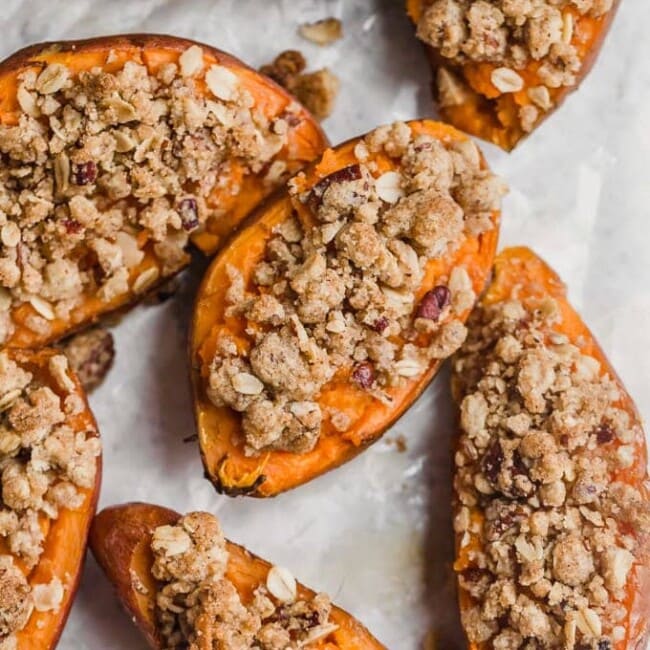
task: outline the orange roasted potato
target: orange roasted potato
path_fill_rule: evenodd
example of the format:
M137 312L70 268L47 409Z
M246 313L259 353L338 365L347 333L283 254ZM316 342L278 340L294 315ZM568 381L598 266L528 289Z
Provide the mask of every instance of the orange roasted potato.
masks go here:
M456 559L461 615L472 649L499 647L508 640L515 647L525 647L526 638L549 648L645 649L649 637L650 585L650 498L646 442L638 411L597 342L568 301L565 287L556 273L528 248L509 248L496 256L493 279L469 323L468 343L454 358L452 389L460 407L461 433L456 451L455 502Z
M107 508L97 515L92 525L90 543L92 552L114 587L118 597L152 648L161 648L161 640L155 617L155 595L159 584L152 574L153 556L151 545L153 532L157 527L176 524L182 515L163 507L142 503L131 503ZM233 584L243 604L249 604L256 589L266 584L267 576L272 565L236 544L226 541L228 556L225 578ZM333 606L329 618L335 629L330 633L305 647L323 650L380 650L384 648L365 628L348 613ZM307 601L316 595L313 591L298 583L296 597Z
M527 14L524 3L490 2L489 15L481 14L487 3L456 3L452 0L407 0L407 11L418 28L418 36L425 43L433 72L434 95L442 118L462 130L509 150L536 128L578 87L595 62L619 4L619 0L587 0L581 3L547 2L535 7L536 14Z
M327 140L315 119L282 88L233 57L210 46L170 36L128 35L35 45L19 51L0 64L0 173L5 191L2 207L0 270L0 299L10 300L8 314L0 313L0 343L17 347L36 347L55 341L113 311L130 304L188 264L187 238L206 254L214 253L239 222L269 193L324 149Z
M74 599L83 566L89 529L95 512L101 480L101 462L96 424L79 381L65 365L60 352L47 349L35 350L5 350L0 352L0 376L4 385L0 389L0 426L3 430L3 536L0 540L0 555L2 559L3 639L15 639L17 650L47 650L56 647ZM54 446L68 438L58 436L56 426L44 443L26 447L27 426L34 426L46 402L38 395L45 388L51 390L50 397L60 402L64 417L56 420L72 436L85 436L84 442L76 441L77 455L65 466L64 449L55 450ZM31 511L17 508L16 500L25 497L9 474L16 480L26 466L32 481L32 498L44 476L35 463L45 460L48 442L55 454L48 462L48 488L42 508L30 503ZM24 372L32 374L27 388L6 392L7 385ZM6 450L12 435L23 435L23 446L11 453ZM6 530L10 516L17 516L17 531ZM62 497L69 498L73 482L75 486L74 503L64 503ZM19 403L24 399L35 407L27 411ZM18 423L21 414L30 416ZM29 526L33 518L37 530Z
M382 204L386 215L402 209L407 220L419 210L418 227L436 239L458 215L458 206L449 198L430 195L437 181L422 177L421 156L432 155L436 161L432 173L439 174L436 164L449 171L447 156L464 166L467 154L475 172L468 176L484 189L498 185L477 148L465 135L446 125L425 120L379 128L364 138L357 138L326 151L325 155L288 183L293 189L274 198L259 210L213 262L205 276L197 296L190 345L195 411L201 453L208 476L218 491L231 495L273 496L297 486L352 459L376 440L409 408L433 378L447 352L428 357L411 371L406 358L397 371L400 380L382 387L377 382L373 363L345 358L330 379L313 392L313 401L288 408L324 414L307 442L298 435L294 449L274 444L250 453L243 438L254 416L210 398L214 373L226 366L213 363L224 338L245 355L255 344L254 333L268 334L269 340L286 325L261 324L241 313L233 314L230 299L243 305L250 296L232 298L229 294L233 273L247 290L268 301L271 288L255 286L256 265L265 264L267 247L275 247L274 233L298 221L306 236L317 236L318 212L328 208L323 199L342 187L357 187L335 209L345 210L373 183L385 193L384 181L400 176L399 138L411 138L404 169L413 164L421 175L409 182L425 184L426 189L415 191L396 204ZM480 232L457 231L458 240L448 247L443 235L441 249L431 257L418 257L405 238L397 243L422 265L411 296L384 288L385 305L373 313L368 305L365 314L376 314L369 328L379 334L405 358L407 337L414 355L423 354L444 339L460 336L475 295L481 292L493 260L498 234L498 200L487 205L484 198L467 199L466 218L470 210L482 205ZM339 309L330 302L327 314L305 316L306 322L328 321L327 332L342 332ZM289 294L284 305L290 311L294 302L300 315L309 309L303 294ZM307 335L295 314L289 320L304 339L287 343L292 350L305 343ZM345 254L354 259L353 247L365 255L364 241L378 236L364 226L366 234ZM449 308L449 284L470 299ZM400 307L405 328L395 322L393 297L407 297ZM341 234L328 244L327 253L346 245ZM260 381L246 372L239 378L261 391ZM273 418L262 414L259 427L266 436ZM270 372L267 383L289 366L278 356L280 367ZM372 177L362 181L362 166L373 168ZM434 298L441 301L432 314L424 313ZM389 152L372 142L388 138ZM345 227L346 235L363 226L353 223ZM412 328L428 318L433 320L415 332ZM472 191L471 179L457 195ZM356 278L372 272L355 267ZM380 219L380 228L388 229L388 216ZM443 207L452 205L452 214L445 214ZM310 290L320 295L317 281ZM330 265L349 263L329 260ZM313 333L319 326L307 325Z

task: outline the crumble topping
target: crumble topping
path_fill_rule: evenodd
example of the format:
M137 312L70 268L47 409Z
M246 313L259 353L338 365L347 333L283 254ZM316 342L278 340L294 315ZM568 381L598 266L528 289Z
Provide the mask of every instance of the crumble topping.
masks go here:
M327 67L313 72L305 72L307 63L301 52L294 50L288 50L280 53L272 63L262 66L259 71L271 78L291 93L319 120L327 118L333 111L339 88L339 79Z
M454 66L469 63L488 63L496 66L491 72L491 85L500 93L516 93L525 88L529 102L520 108L519 117L522 128L527 132L532 130L542 114L550 110L553 104L549 90L574 85L582 64L574 38L575 23L582 17L599 18L612 9L613 0L432 0L424 10L418 23L417 34L420 39L433 47ZM464 85L448 70L440 68L437 81L440 101L444 106L464 103ZM536 62L535 73L539 80L537 85L527 84L520 71L532 62Z
M474 304L473 286L466 268L460 265L423 296L418 294L427 264L457 249L464 238L493 228L492 218L504 189L500 180L481 166L478 149L470 140L447 144L428 135L414 135L407 124L398 123L375 130L355 147L357 162L320 180L310 191L299 193L293 185L294 214L278 226L267 243L265 257L255 267L250 288L236 268L229 268L231 284L227 294L227 316L245 317L251 348L242 351L230 336L220 335L206 387L208 397L216 406L227 406L241 413L246 452L252 455L271 448L303 453L314 448L326 418L338 432L348 428L351 419L343 412L324 413L316 400L321 389L340 372L381 402L391 403L387 389L405 384L422 374L433 360L446 358L457 349L466 337L461 315ZM380 172L370 153L383 153L398 161L400 171ZM308 226L303 214L306 209L311 214Z
M0 555L0 643L12 644L11 635L24 627L33 608L39 611L56 610L62 601L64 587L57 578L46 584L30 585L26 576L13 562L16 556L29 570L36 566L43 551L44 536L39 522L41 518L56 519L61 509L77 509L83 504L84 496L80 490L93 488L96 472L96 458L100 452L100 443L93 431L75 433L68 423L68 418L80 411L76 387L68 374L67 359L62 355L50 357L49 370L56 383L56 392L8 357L7 352L0 352L0 480L2 492L0 511L0 535L10 554Z
M459 541L457 569L461 591L470 601L462 617L469 640L503 650L534 647L597 650L611 650L626 637L628 623L625 603L637 569L648 561L644 541L650 531L650 512L638 471L627 483L624 475L643 443L643 431L628 415L619 386L595 358L584 353L555 327L559 317L557 302L548 296L524 302L512 300L478 308L468 322L469 337L454 361L455 390L460 401L461 435L456 457L457 513L454 524Z
M256 106L253 98L228 68L205 62L202 49L195 45L183 52L178 63L165 63L152 75L145 66L130 60L114 73L95 68L75 75L63 64L53 63L39 69L36 65L18 75L18 106L15 124L0 124L0 343L14 330L9 310L28 302L34 310L27 321L28 327L46 335L54 318L64 318L89 295L106 302L129 291L142 294L162 276L170 275L188 260L185 250L189 234L203 230L207 220L225 215L225 208L210 198L214 190L239 192L241 177L273 168L267 183L279 184L287 172L285 163L273 160L286 144L290 125L297 117L290 111L270 121ZM147 249L154 253L158 263L133 276ZM107 64L112 64L114 53L108 54Z
M229 553L218 521L212 514L195 512L182 517L176 525L157 527L153 534L151 546L154 555L153 574L160 584L156 594L156 616L163 649L170 650L177 648L227 650L297 650L326 639L338 627L329 621L331 605L327 595L319 594L308 600L298 597L296 581L286 569L272 566L264 583L256 588L250 601L243 602L237 588L226 576Z

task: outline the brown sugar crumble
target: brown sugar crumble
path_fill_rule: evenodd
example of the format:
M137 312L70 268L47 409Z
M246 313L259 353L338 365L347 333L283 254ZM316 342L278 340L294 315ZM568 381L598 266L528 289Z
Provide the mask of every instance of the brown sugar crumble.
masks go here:
M245 287L243 275L231 267L227 315L246 318L251 345L248 351L239 350L235 341L225 334L219 338L206 387L207 397L217 406L227 406L241 413L246 453L254 455L275 448L302 454L312 449L320 436L322 424L327 417L336 431L346 431L351 421L344 412L322 412L316 398L321 390L338 372L349 373L351 380L378 400L391 402L385 389L402 385L424 373L433 360L448 358L463 342L466 332L461 318L476 300L467 268L458 266L422 299L416 298L428 262L454 251L468 234L476 235L494 227L493 216L505 187L498 178L481 166L478 149L470 140L447 144L428 135L415 135L406 123L396 123L371 132L354 148L357 162L320 180L311 190L300 193L291 185L294 205L309 209L315 223L303 227L297 212L277 226L252 274L252 287ZM380 151L399 161L399 171L379 173L369 156Z
M18 78L16 125L0 124L0 344L13 333L11 309L27 302L34 310L27 325L40 333L47 333L54 318L66 318L88 295L106 303L130 291L142 294L162 277L170 276L187 261L186 247L189 235L204 230L207 219L220 218L224 210L208 200L215 187L220 187L236 172L261 174L286 143L292 113L270 120L256 108L253 98L226 66L206 63L202 49L195 44L182 53L178 63L165 63L152 75L145 66L130 60L114 73L95 68L74 75L63 63L27 69ZM156 256L157 264L136 272L145 255L145 248ZM284 172L275 166L268 183L281 183Z
M328 117L333 111L339 88L339 80L329 69L325 68L312 72L304 72L308 64L301 52L294 50L287 50L279 54L272 63L262 66L260 72L267 75L294 95L317 119L322 120Z
M15 639L11 636L25 626L33 609L40 611L57 610L63 598L64 588L57 577L47 584L29 585L27 578L13 561L18 558L29 570L36 566L43 551L44 538L39 521L42 516L56 520L61 509L78 509L84 501L82 490L94 487L96 472L96 458L100 452L100 444L95 431L75 432L68 424L69 417L78 413L78 393L75 384L68 374L68 361L61 355L50 357L49 372L56 382L56 392L35 378L1 351L0 356L0 480L1 484L0 535L7 550L0 558L0 646L10 648Z
M627 611L624 605L637 570L648 561L644 541L650 531L650 512L644 495L631 484L618 480L616 475L633 464L635 446L643 443L643 433L625 411L619 386L594 357L585 354L564 335L553 328L559 317L558 305L550 295L524 301L510 300L478 308L468 322L469 336L454 360L454 389L460 402L461 434L455 460L457 509L454 525L458 541L457 569L462 597L470 602L464 608L463 623L470 641L496 649L545 648L612 650L627 637Z
M318 594L309 600L298 597L296 580L285 568L273 567L268 572L266 583L258 586L249 602L243 602L235 586L226 575L229 553L218 521L212 514L195 512L182 517L176 525L161 526L154 530L151 545L154 556L153 575L159 582L155 603L155 614L164 650L216 648L220 650L298 650L326 640L338 627L329 621L331 607L329 599L325 594Z
M574 35L575 22L582 17L600 18L612 9L613 0L434 0L427 4L418 22L417 34L420 39L437 50L452 66L470 63L487 63L496 66L491 73L491 84L500 93L517 93L525 88L529 103L520 108L519 119L523 130L528 133L553 104L549 90L574 85L582 65ZM445 68L440 68L437 80L440 102L444 105L462 104L465 88L453 73ZM539 85L529 85L519 72L532 61L537 63L536 74L539 80Z

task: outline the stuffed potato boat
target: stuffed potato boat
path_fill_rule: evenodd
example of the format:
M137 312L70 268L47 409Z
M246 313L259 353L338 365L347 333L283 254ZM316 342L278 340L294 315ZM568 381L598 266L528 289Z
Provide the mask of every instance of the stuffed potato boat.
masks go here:
M460 406L461 433L456 454L455 522L461 615L471 648L523 647L630 650L647 647L650 604L650 503L646 443L638 411L591 333L568 302L564 285L553 271L528 248L503 250L496 258L494 279L469 322L468 341L454 359L452 388Z
M0 196L0 343L17 347L36 347L60 338L105 314L132 302L189 263L188 238L205 253L215 252L221 242L266 195L323 150L326 139L316 122L285 90L236 59L212 47L169 36L129 35L36 45L19 51L0 64L0 173L3 189Z
M384 648L365 628L346 612L332 605L324 594L317 594L298 583L287 570L274 566L250 553L242 547L224 539L217 518L207 513L191 513L184 516L162 507L140 503L133 503L105 509L96 516L91 533L91 547L97 560L114 586L121 601L153 648L187 647L208 649L302 647L317 650L380 650Z
M289 189L259 210L209 267L197 296L190 347L196 418L202 456L208 476L218 490L233 495L272 496L303 483L351 459L379 437L411 405L434 376L442 361L459 347L465 335L464 321L485 281L496 247L502 183L491 173L476 146L461 133L445 125L425 120L388 125L325 152L321 158L289 182Z
M0 512L0 646L20 650L50 650L56 646L71 607L82 569L88 533L98 498L101 471L100 448L96 425L82 389L61 353L46 349L38 351L0 351L0 407L2 508Z
M583 80L595 62L619 4L619 0L543 1L539 2L496 0L407 0L408 13L417 25L417 36L426 44L434 76L434 93L441 116L459 129L494 143L507 150L513 149L519 141L539 126Z

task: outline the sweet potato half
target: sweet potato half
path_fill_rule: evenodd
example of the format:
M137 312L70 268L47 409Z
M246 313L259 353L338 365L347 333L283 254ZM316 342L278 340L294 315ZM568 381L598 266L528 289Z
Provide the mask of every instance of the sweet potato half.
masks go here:
M524 81L523 88L515 92L501 92L492 82L492 72L500 65L486 62L472 62L462 65L457 64L442 56L436 48L426 46L433 74L434 99L439 103L438 108L442 118L463 131L493 143L508 151L512 149L531 132L523 129L518 115L521 108L534 105L528 93L528 89L543 85L538 73L540 62L531 59L522 70L516 70ZM555 88L548 88L550 104L533 126L534 130L558 108L569 94L576 90L595 62L621 0L614 0L612 8L600 17L581 15L573 7L563 8L563 15L571 16L574 22L569 42L576 47L581 66L574 84ZM416 25L431 0L406 0L408 14Z
M617 600L624 608L624 616L617 621L617 634L606 639L597 639L583 645L564 645L563 647L596 647L611 650L634 650L645 648L650 637L650 483L647 470L647 448L641 425L641 418L632 400L593 335L569 303L565 286L553 269L528 248L516 247L503 250L495 259L493 278L480 302L483 307L511 300L525 301L549 297L554 299L559 309L559 317L553 325L553 331L579 349L581 354L595 358L600 364L600 376L606 373L615 383L619 397L613 404L629 416L629 430L636 432L625 443L606 428L597 430L596 453L611 459L625 451L626 459L624 465L613 467L606 478L607 484L620 484L635 491L638 495L634 500L635 524L630 524L624 507L620 509L616 518L623 521L619 527L619 533L633 537L635 545L634 560L621 587L622 600ZM457 558L454 567L457 574L473 577L471 573L476 565L473 558L483 547L477 531L481 530L485 515L484 509L470 507L469 532L456 535ZM461 612L467 612L474 602L467 589L461 589L459 595ZM453 374L452 387L458 400L461 376ZM469 643L472 650L494 647L489 643ZM457 516L461 505L457 499L455 505ZM613 632L602 623L602 632ZM607 571L596 563L595 571ZM601 626L599 622L594 628L599 630ZM613 572L621 567L614 565Z
M95 483L92 489L77 488L84 498L82 505L75 510L62 508L54 521L44 515L40 515L40 524L45 537L42 554L37 565L30 570L19 558L14 560L27 577L30 585L48 584L55 578L59 579L64 587L63 598L56 611L33 611L24 628L15 634L18 650L47 650L55 647L62 632L75 596L82 571L89 531L96 508L101 480L101 457L98 457ZM61 353L47 348L38 351L22 350L9 350L9 357L56 393L63 396L61 389L48 368L49 359ZM78 380L72 373L68 372L75 385L73 393L83 400L84 406L81 412L66 419L66 424L76 432L98 431L94 417L88 406L84 392ZM0 554L10 554L6 541L2 539L0 543Z
M130 503L104 509L96 516L91 529L90 546L95 558L115 588L118 597L152 648L161 648L154 617L154 596L156 592L156 582L151 573L153 558L150 547L152 533L158 526L175 524L181 515L171 510L159 506L142 503ZM226 576L235 586L244 604L250 601L256 588L264 584L271 564L251 553L241 546L227 541L229 560ZM384 647L357 621L349 613L333 606L330 618L331 622L338 625L338 629L325 638L309 646L324 650L380 650ZM297 593L300 598L310 599L315 595L313 591L299 584Z
M327 143L326 137L315 120L295 99L276 83L250 68L237 59L215 48L173 36L144 34L139 35L111 36L78 41L64 41L34 45L19 51L0 63L0 125L16 126L19 114L18 77L28 71L39 72L50 64L63 64L74 75L99 67L106 72L117 72L129 61L146 66L151 75L168 62L177 63L181 54L193 45L201 45L205 66L216 64L226 68L236 76L240 84L251 96L255 108L269 119L277 118L291 105L292 109L288 132L288 144L279 151L274 160L282 161L290 173L296 171L323 151ZM27 326L28 318L39 314L29 302L20 303L11 314L16 329L6 344L15 347L36 347L47 344L87 325L107 313L126 306L143 294L134 287L135 279L149 269L158 268L160 281L165 279L161 262L154 252L152 239L143 231L138 239L138 246L145 254L141 262L129 271L130 290L105 301L89 294L79 306L73 309L67 319L51 318L48 334L39 334ZM222 173L207 202L210 207L219 208L222 217L208 219L204 229L192 236L193 243L205 254L214 254L223 241L275 186L264 180L268 167L257 174L248 173L236 158L228 162L228 172ZM197 85L198 90L208 96L207 84L201 80ZM190 262L187 254L185 264Z
M378 401L351 380L350 367L339 372L323 387L317 399L322 408L343 408L352 415L350 428L341 434L328 421L321 424L321 435L313 450L305 453L270 451L256 457L246 456L241 439L241 414L227 407L216 407L206 398L205 384L218 335L227 332L237 340L245 340L246 319L225 316L226 292L230 283L228 272L229 266L238 269L248 285L255 265L263 258L266 244L276 226L290 217L294 209L298 210L300 220L307 224L314 222L308 205L300 203L284 192L263 206L211 265L205 276L197 297L190 341L191 369L196 419L201 453L207 475L218 491L230 495L273 496L302 484L350 460L378 439L409 407L428 385L440 367L440 362L431 363L422 375L408 380L405 385L386 389L393 401L391 407ZM465 266L476 294L481 292L492 263L498 236L499 213L495 211L491 214L495 227L479 236L466 236L457 250L428 262L421 285L416 292L416 303L458 264ZM357 162L354 151L361 138L356 138L326 151L320 159L309 166L297 181L301 191L311 189L322 179ZM446 142L462 141L468 138L450 126L426 120L409 122L414 135L427 134ZM383 153L370 154L380 173L396 169L396 161ZM482 168L488 167L481 159Z

